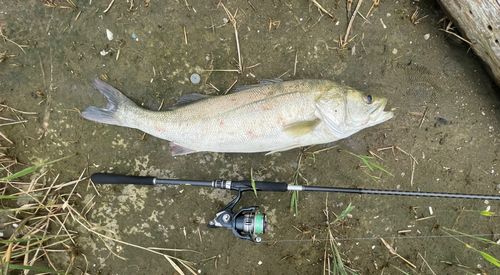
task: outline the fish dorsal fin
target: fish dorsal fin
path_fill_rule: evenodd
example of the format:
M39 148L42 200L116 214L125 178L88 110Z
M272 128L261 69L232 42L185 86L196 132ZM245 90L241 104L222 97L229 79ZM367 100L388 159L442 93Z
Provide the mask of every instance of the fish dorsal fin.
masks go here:
M314 120L302 121L301 121L289 124L285 126L283 130L287 133L292 136L296 136L296 137L304 135L311 133L314 129L321 121L320 119L312 119Z
M259 79L259 83L254 85L248 85L235 87L231 93L235 93L250 89L260 87L269 85L282 82L284 81L281 79L275 78L273 79Z
M189 104L194 102L197 101L209 98L212 96L195 93L192 93L190 94L186 94L181 96L179 99L172 107L180 107L183 105Z

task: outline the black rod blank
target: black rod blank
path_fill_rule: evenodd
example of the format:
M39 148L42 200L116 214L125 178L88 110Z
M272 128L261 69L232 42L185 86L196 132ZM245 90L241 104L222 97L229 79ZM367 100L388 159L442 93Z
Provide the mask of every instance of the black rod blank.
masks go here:
M383 190L352 188L324 187L289 185L282 182L255 182L256 191L271 191L275 192L294 191L325 192L341 193L360 194L391 195L407 196L430 197L467 199L500 200L500 196L492 195L464 194L447 193L425 192L405 191ZM151 185L159 184L178 185L189 185L205 187L211 187L223 189L241 190L243 191L250 190L251 183L246 181L238 182L222 181L231 184L226 187L224 185L220 186L211 181L180 180L174 179L160 179L153 177L131 176L101 173L96 173L91 176L92 181L97 184L128 184Z
M471 199L494 200L500 200L500 196L490 195L465 194L447 193L425 192L405 191L383 190L365 189L347 188L327 187L301 186L302 187L300 191L325 192L345 193L358 194L365 194L388 195L410 196L427 197L452 198L465 199Z

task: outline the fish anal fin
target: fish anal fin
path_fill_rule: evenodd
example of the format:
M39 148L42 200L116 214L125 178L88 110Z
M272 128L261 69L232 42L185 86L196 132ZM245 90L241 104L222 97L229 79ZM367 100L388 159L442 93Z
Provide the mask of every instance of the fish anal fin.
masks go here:
M312 132L317 125L321 122L320 119L312 119L314 120L301 121L289 124L285 126L283 130L287 133L292 136L300 136L308 134Z
M170 145L172 149L172 156L186 155L191 153L195 153L198 152L198 151L187 148L176 144L177 143L171 142L170 141Z

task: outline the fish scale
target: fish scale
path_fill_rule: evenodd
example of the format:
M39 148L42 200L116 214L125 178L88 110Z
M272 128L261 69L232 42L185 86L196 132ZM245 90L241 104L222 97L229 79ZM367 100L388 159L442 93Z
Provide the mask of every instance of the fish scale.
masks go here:
M331 142L348 136L364 128L369 127L390 119L393 113L383 111L387 100L383 98L377 99L369 95L370 103L364 102L368 98L366 94L328 80L265 81L265 85L255 85L239 89L240 91L223 96L210 97L193 94L182 97L179 102L190 101L162 112L151 111L139 107L114 88L99 79L94 79L94 87L106 96L109 104L104 108L89 107L81 113L83 117L94 121L138 129L156 137L171 141L173 156L203 151L252 153L250 152L276 152L298 147Z

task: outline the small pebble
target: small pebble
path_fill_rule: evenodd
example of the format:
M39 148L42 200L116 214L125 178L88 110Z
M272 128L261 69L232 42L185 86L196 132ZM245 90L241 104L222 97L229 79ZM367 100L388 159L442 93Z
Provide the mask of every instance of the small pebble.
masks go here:
M113 33L108 29L106 29L106 34L109 41L113 40Z
M190 77L191 82L194 84L198 84L200 82L201 78L199 74L194 73L194 75L193 73Z
M398 52L398 51L395 47L392 52L395 56Z
M425 34L424 37L425 40L428 40L430 38L430 34Z

